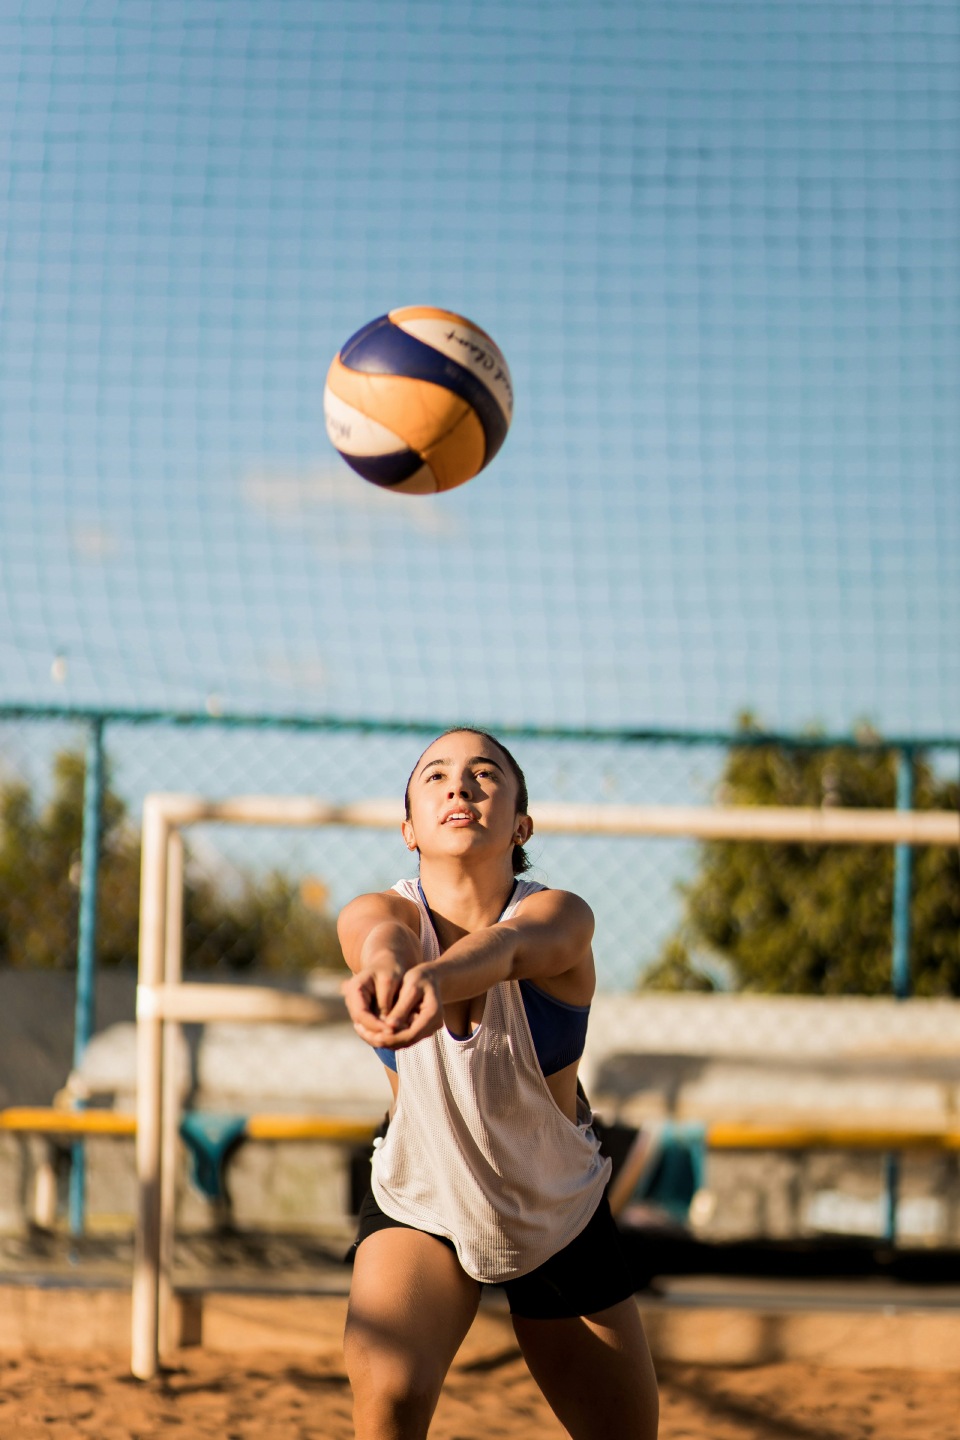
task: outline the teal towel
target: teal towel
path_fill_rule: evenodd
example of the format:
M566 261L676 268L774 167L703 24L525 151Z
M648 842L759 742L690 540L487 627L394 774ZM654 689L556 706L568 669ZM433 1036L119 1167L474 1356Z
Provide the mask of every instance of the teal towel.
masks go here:
M704 1186L706 1146L706 1126L701 1122L662 1122L657 1129L658 1152L649 1169L642 1175L632 1198L636 1201L645 1201L658 1206L679 1221L686 1221L693 1196Z
M224 1174L225 1162L245 1137L247 1117L238 1115L214 1114L203 1112L189 1112L181 1118L180 1133L189 1150L191 1158L191 1180L199 1191L212 1202L226 1201L227 1195Z

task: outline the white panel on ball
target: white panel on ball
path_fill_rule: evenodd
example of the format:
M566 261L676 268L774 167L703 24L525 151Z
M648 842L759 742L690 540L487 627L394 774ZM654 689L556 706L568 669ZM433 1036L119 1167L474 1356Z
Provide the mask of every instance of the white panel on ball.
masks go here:
M360 457L392 454L409 450L406 442L385 426L367 416L337 396L327 387L324 393L324 414L328 436L335 447L342 453Z

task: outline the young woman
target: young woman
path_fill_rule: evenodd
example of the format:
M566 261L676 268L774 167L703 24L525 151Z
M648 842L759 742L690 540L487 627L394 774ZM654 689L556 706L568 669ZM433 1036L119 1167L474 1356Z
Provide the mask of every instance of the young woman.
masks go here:
M659 1418L655 1376L605 1192L610 1172L577 1094L577 1073L594 986L592 911L579 897L518 879L528 864L522 848L533 831L523 773L507 750L485 732L458 728L439 737L422 755L408 781L403 837L420 858L420 878L352 901L339 916L340 938L352 976L343 989L357 1034L378 1051L393 1089L394 1106L386 1134L375 1149L371 1192L362 1209L345 1339L358 1440L417 1440L426 1436L445 1375L476 1313L483 1285L505 1286L517 1340L533 1376L562 1425L575 1440L655 1440Z

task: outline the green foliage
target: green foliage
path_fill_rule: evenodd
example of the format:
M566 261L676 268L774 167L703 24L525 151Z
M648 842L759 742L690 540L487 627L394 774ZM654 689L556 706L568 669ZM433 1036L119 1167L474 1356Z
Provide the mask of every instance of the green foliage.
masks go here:
M641 987L646 990L680 993L710 993L719 988L713 975L698 965L679 936L673 936L667 941L656 962L643 972Z
M891 987L893 852L891 846L807 845L715 841L701 845L698 874L684 890L684 914L679 931L669 939L658 961L642 980L644 988L679 990L714 988L714 961L728 965L735 988L768 993L887 994ZM838 748L825 750L743 745L729 752L718 797L723 804L889 808L895 803L896 757L889 752ZM955 848L940 846L914 850L911 955L912 993L927 996L960 996L960 856ZM921 756L915 767L915 809L957 810L958 786L939 779Z
M0 964L20 967L73 968L76 958L85 759L78 753L68 750L55 757L53 795L41 810L27 786L16 781L0 788ZM190 970L264 968L280 972L300 972L316 967L339 968L343 963L333 919L305 902L296 881L276 871L263 878L244 877L238 894L225 895L210 879L189 867L185 887L185 963ZM103 800L96 953L100 966L136 965L139 923L140 846L123 802L107 784Z
M316 967L338 969L344 965L333 919L305 904L298 884L287 876L275 870L259 881L246 876L239 894L234 898L226 897L205 879L194 876L187 879L185 901L185 933L191 969L206 969L227 963L233 970L253 967L280 972L303 972Z

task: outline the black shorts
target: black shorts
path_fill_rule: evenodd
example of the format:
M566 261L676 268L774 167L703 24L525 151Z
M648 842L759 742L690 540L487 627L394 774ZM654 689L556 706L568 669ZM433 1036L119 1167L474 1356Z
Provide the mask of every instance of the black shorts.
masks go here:
M511 1314L528 1319L561 1319L594 1314L618 1303L632 1294L634 1289L619 1234L605 1192L597 1210L584 1229L570 1243L528 1274L503 1283ZM354 1250L371 1234L390 1228L417 1229L384 1214L370 1189L365 1197L358 1216L358 1232ZM455 1250L451 1241L445 1236L433 1236L440 1242Z

